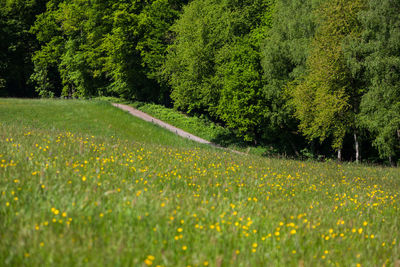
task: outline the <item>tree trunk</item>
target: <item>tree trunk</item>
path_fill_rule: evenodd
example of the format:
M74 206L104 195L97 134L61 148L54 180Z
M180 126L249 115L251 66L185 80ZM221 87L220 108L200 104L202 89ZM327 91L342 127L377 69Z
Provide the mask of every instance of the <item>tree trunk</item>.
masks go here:
M355 159L356 163L359 163L359 157L360 159L359 152L359 144L357 135L356 131L354 131L354 135L355 149Z
M340 149L338 149L337 159L338 161L342 161L342 150Z
M297 157L300 157L300 155L295 145L291 139L289 137L289 143L291 146L293 150Z

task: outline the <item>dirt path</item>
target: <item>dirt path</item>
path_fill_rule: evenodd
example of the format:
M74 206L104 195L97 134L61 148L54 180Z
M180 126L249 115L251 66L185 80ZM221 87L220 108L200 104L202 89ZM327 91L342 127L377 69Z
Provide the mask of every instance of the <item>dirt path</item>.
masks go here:
M128 112L132 115L141 119L155 124L160 126L165 129L170 131L180 136L194 141L200 143L210 145L217 148L224 149L224 150L233 152L239 154L246 154L235 150L229 149L224 148L218 145L206 140L191 134L176 127L164 122L149 115L130 106L122 104L112 103L112 105Z
M113 103L112 105L121 109L127 111L132 115L146 121L151 122L162 127L180 136L194 141L199 143L211 145L217 146L216 145L206 140L191 134L182 130L162 121L151 116L128 105L120 104Z

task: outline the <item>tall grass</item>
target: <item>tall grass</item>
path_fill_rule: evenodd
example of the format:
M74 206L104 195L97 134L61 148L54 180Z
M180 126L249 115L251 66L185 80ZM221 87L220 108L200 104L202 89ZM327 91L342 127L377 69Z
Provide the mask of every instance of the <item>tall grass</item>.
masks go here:
M101 102L8 100L0 100L0 263L4 265L27 266L45 265L50 266L80 265L93 266L113 265L120 266L284 266L312 266L327 265L350 266L394 266L400 259L400 234L399 207L400 171L394 168L368 167L349 164L303 162L238 155L202 147L174 136L160 128L141 122L119 110Z

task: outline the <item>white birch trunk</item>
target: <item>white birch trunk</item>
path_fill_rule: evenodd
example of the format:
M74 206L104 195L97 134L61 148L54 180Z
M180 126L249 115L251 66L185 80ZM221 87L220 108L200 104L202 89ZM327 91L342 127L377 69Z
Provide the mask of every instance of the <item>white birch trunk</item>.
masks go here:
M355 157L356 163L359 163L360 156L358 155L360 154L359 151L359 145L358 138L356 132L354 132L354 136L355 148Z

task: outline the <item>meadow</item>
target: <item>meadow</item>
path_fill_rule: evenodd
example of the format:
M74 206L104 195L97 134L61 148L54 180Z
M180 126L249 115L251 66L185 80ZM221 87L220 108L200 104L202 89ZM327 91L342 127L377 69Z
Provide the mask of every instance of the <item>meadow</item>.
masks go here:
M240 155L197 144L178 137L156 126L139 120L105 102L100 101L0 99L0 265L27 266L286 266L400 266L400 219L399 212L400 170L396 168L358 165L346 163L301 161L267 158L254 155Z

